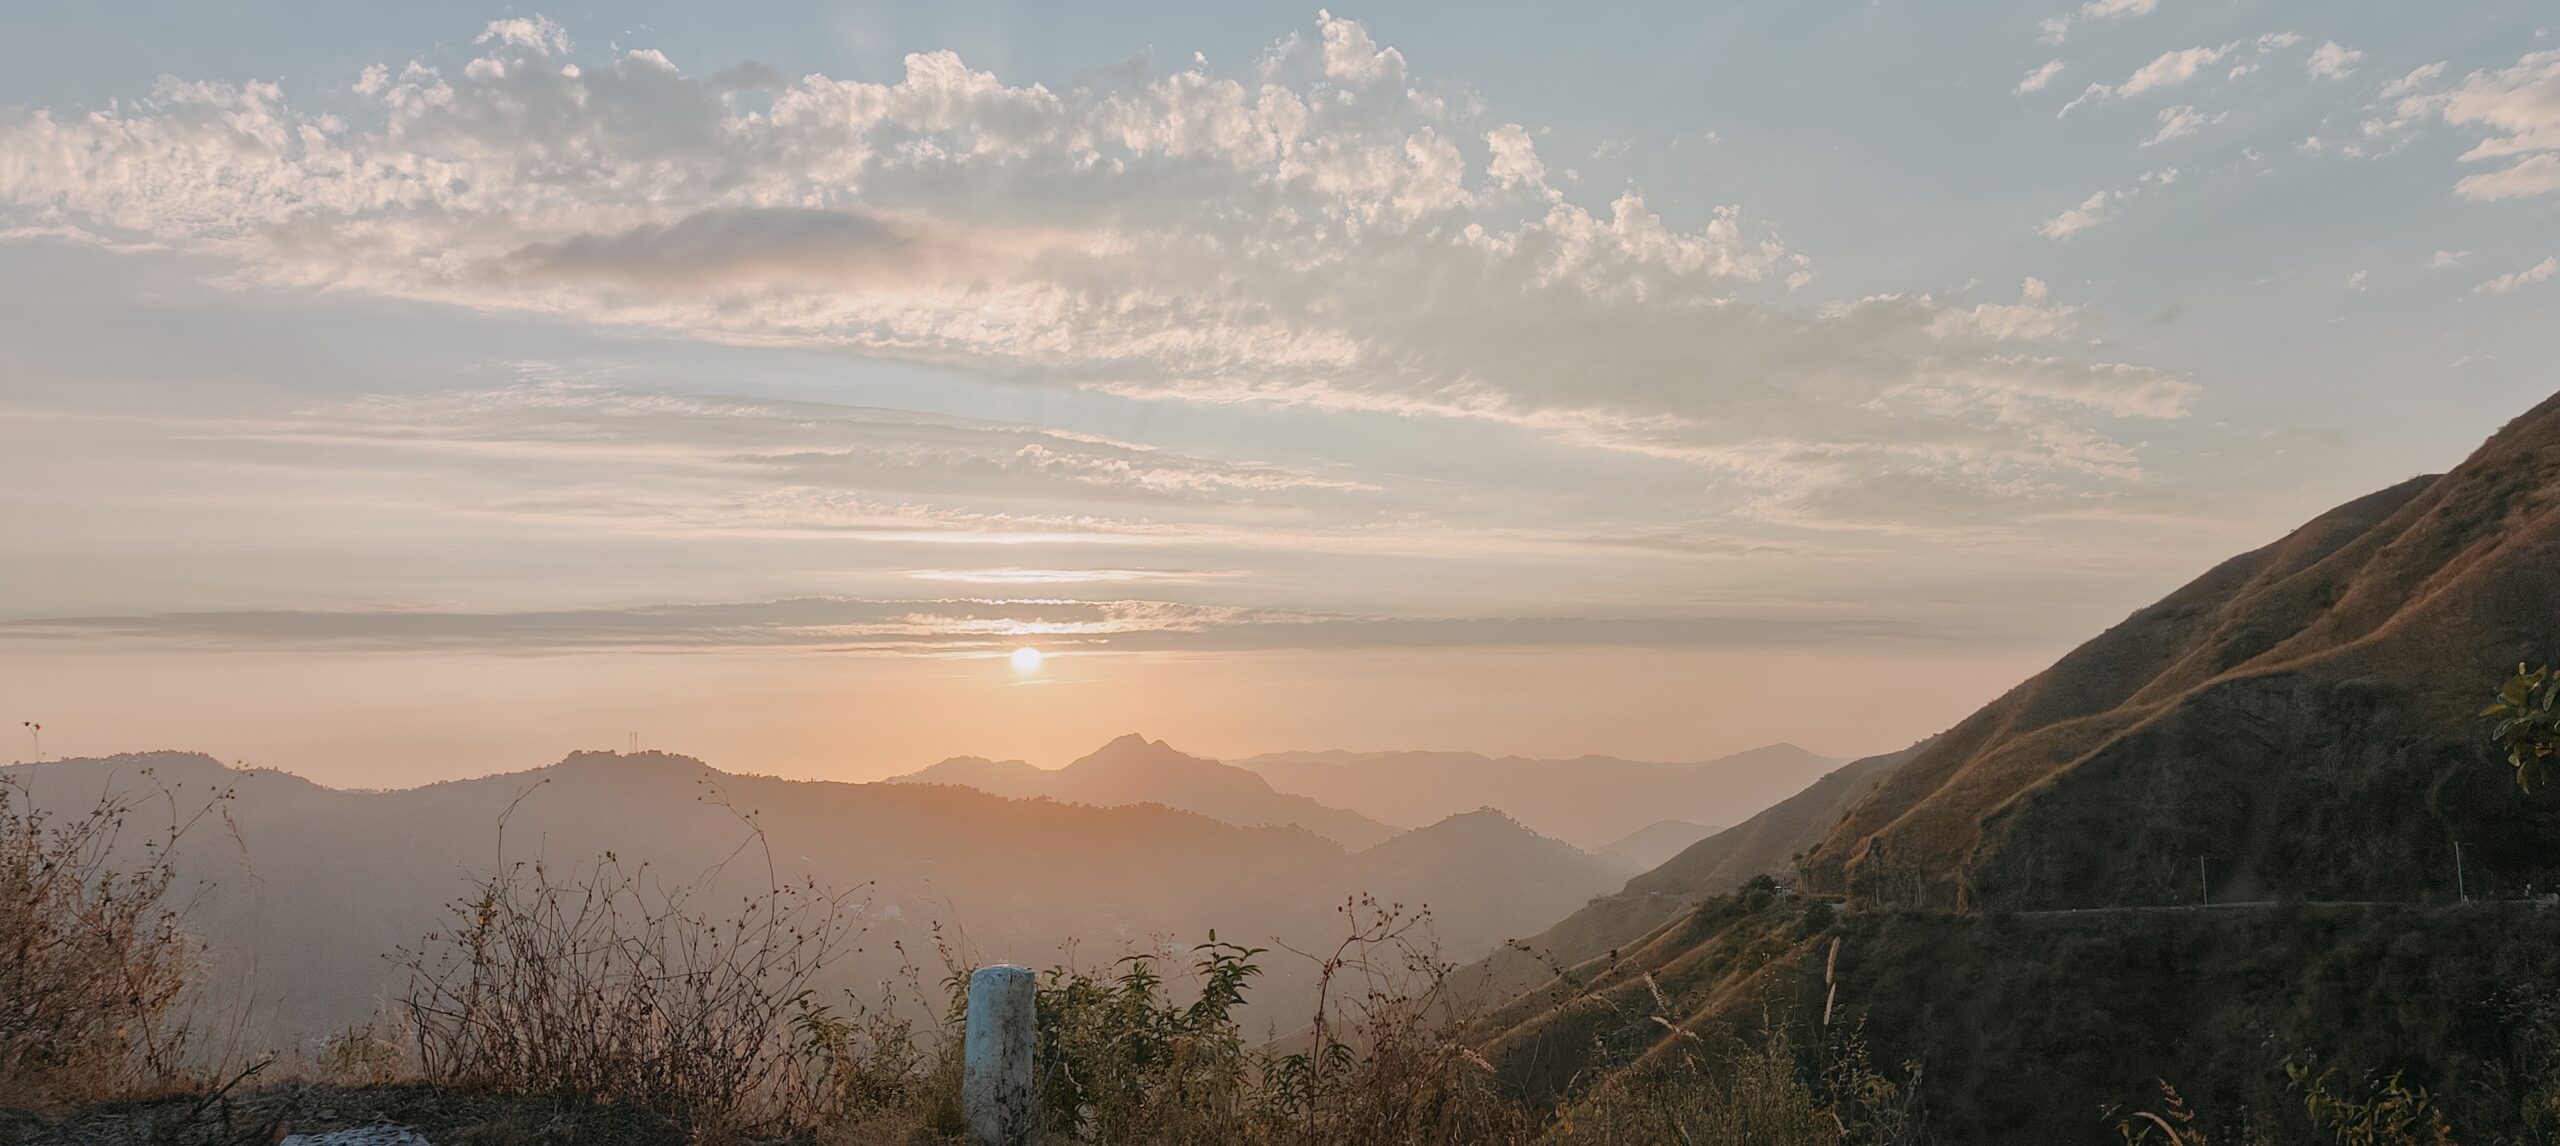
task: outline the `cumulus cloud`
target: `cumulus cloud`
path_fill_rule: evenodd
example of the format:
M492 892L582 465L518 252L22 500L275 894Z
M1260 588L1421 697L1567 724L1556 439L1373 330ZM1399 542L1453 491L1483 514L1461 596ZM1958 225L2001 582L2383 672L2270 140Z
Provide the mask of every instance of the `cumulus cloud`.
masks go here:
M1496 185L1504 187L1529 186L1543 189L1545 185L1545 167L1535 153L1534 145L1526 129L1517 124L1504 124L1487 133L1486 141L1492 155L1487 172L1488 176Z
M1733 205L1675 220L1634 189L1588 204L1550 188L1527 127L1467 119L1357 23L1324 14L1315 41L1286 40L1240 76L1192 69L1067 90L1009 84L945 51L910 55L898 81L697 77L650 50L566 61L567 33L534 19L493 23L477 55L366 71L358 116L298 109L276 84L166 81L150 97L75 115L37 107L0 113L0 230L10 223L149 243L213 260L233 284L435 301L720 340L922 361L1153 401L1290 406L1502 424L1570 446L1666 459L1713 470L1761 503L1805 505L1875 474L1924 475L1956 488L2070 498L2076 481L2139 478L2113 420L2183 415L2155 383L2052 349L2031 366L2006 341L2039 338L2029 325L1942 326L1953 301L1910 293L1809 308L1784 302L1814 265ZM1247 497L1237 478L1191 476L1187 496Z
M526 49L541 55L567 55L572 48L566 29L543 15L536 14L529 17L508 18L490 22L473 40L479 45L493 44Z
M2334 41L2327 41L2311 52L2306 65L2310 74L2316 78L2343 79L2353 73L2355 64L2363 58L2363 51L2346 48Z
M1325 75L1334 80L1357 85L1402 82L1405 76L1405 60L1395 48L1380 48L1362 25L1354 21L1334 17L1327 11L1320 10L1318 14L1323 45L1323 63Z
M2560 256L2550 256L2526 269L2501 275L2481 283L2473 289L2473 293L2503 294L2548 281L2560 274Z
M2448 269L2459 265L2473 253L2467 250L2458 251L2438 249L2424 263L2425 269Z

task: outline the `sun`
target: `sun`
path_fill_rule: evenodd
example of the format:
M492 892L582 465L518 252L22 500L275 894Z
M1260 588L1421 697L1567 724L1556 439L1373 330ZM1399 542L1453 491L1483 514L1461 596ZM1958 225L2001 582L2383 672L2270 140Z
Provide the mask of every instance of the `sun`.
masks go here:
M1027 674L1035 672L1040 668L1046 656L1041 650L1030 646L1023 646L1012 651L1010 655L1011 664L1017 673Z

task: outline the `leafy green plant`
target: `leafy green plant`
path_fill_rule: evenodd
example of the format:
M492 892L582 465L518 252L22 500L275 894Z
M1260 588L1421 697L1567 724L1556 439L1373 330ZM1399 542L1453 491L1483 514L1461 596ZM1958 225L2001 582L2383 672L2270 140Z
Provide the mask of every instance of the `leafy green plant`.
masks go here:
M1187 1004L1174 1001L1152 955L1120 958L1109 975L1062 967L1046 972L1036 997L1040 1092L1051 1131L1072 1140L1114 1142L1188 1141L1216 1126L1232 1124L1243 1101L1249 1056L1235 1014L1260 968L1253 960L1265 950L1217 940L1214 932L1191 952L1196 995Z
M2495 701L2480 714L2496 720L2490 734L2506 751L2520 787L2529 792L2540 778L2547 759L2560 754L2560 675L2550 667L2530 670L2520 663L2516 675L2502 686Z
M2290 1088L2300 1094L2303 1111L2315 1125L2334 1135L2340 1146L2454 1146L2449 1121L2425 1089L2408 1087L2400 1073L2365 1079L2361 1094L2339 1092L2335 1069L2316 1072L2308 1065L2288 1060L2284 1065Z

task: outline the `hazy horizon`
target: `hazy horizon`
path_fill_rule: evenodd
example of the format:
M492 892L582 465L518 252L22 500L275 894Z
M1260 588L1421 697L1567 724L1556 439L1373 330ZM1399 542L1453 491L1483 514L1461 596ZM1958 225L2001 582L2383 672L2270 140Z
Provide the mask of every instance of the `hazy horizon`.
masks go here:
M1071 15L1023 4L341 8L288 2L240 16L169 2L0 12L0 35L38 50L0 76L0 639L0 719L42 723L46 756L186 748L353 787L390 787L536 765L627 738L738 771L867 781L964 753L1058 765L1133 729L1215 758L1332 747L1699 761L1782 740L1846 760L1934 734L2163 592L2349 498L2452 464L2542 395L2560 335L2560 39L2546 6L2090 1L1913 6L1637 6L1608 19L1523 3L1470 12L1134 4Z

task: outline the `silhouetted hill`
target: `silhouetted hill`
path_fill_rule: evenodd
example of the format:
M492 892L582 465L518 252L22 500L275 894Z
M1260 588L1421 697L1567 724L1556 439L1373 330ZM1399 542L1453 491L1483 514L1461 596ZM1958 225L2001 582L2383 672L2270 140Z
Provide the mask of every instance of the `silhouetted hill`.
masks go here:
M722 773L693 758L655 753L577 753L549 767L382 793L329 789L280 772L233 770L202 754L159 753L9 766L44 808L83 809L103 792L156 793L130 823L127 845L138 845L164 812L200 808L227 791L176 852L190 908L187 924L206 939L216 983L257 993L263 1032L277 1045L368 1019L398 985L384 956L446 925L443 907L501 862L543 861L555 874L588 871L608 851L670 883L706 882L703 903L729 903L766 885L761 853L731 862L760 830L778 878L864 892L863 952L837 967L841 985L877 984L907 955L931 965L937 937L966 945L970 959L1054 963L1072 941L1083 959L1107 960L1129 945L1196 942L1208 932L1267 945L1276 938L1310 951L1338 936L1342 901L1364 891L1433 911L1436 933L1452 958L1472 958L1506 937L1531 931L1622 878L1611 865L1527 834L1432 828L1357 854L1299 827L1243 827L1153 803L1106 806L1005 798L951 785L814 782ZM1274 956L1255 998L1259 1013L1293 1025L1308 1003L1312 967Z
M1559 761L1455 752L1294 752L1270 754L1234 762L1267 777L1274 787L1395 824L1423 824L1480 807L1498 807L1536 831L1593 852L1667 817L1706 823L1736 823L1801 789L1839 763L1788 744L1777 744L1702 763L1649 763L1594 756Z
M1177 751L1165 743L1129 733L1059 770L1045 770L1021 761L992 761L977 757L956 757L911 774L894 778L895 783L956 784L1007 797L1042 797L1097 806L1155 803L1196 813L1239 826L1299 826L1351 849L1366 848L1397 834L1397 829L1354 812L1326 806L1304 796L1279 793L1257 773Z
M1497 943L1534 932L1569 913L1626 876L1629 869L1614 859L1586 854L1561 841L1537 834L1498 810L1483 807L1404 834L1355 855L1364 886L1385 901L1431 907L1437 921L1443 913L1437 904L1456 899L1474 905L1482 920L1453 935L1447 922L1437 926L1444 943L1454 939L1479 952Z
M1661 820L1595 850L1596 854L1624 858L1636 872L1649 870L1676 855L1691 845L1722 831L1723 827L1680 820Z
M2294 896L2326 900L2408 900L2451 895L2453 843L2462 840L2475 877L2509 890L2560 879L2560 856L2547 845L2560 819L2551 800L2521 800L2472 717L2518 662L2560 659L2560 397L2515 420L2451 473L2413 479L2326 513L2274 544L2231 560L2089 642L1944 734L1857 806L1817 850L1807 872L1816 885L1883 902L2017 908L2193 902L2202 874L2223 898Z

